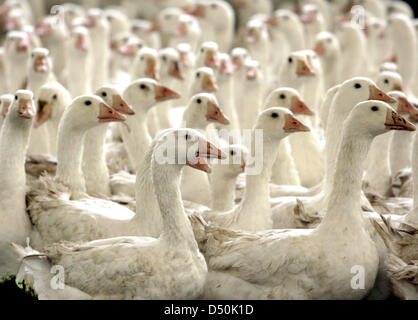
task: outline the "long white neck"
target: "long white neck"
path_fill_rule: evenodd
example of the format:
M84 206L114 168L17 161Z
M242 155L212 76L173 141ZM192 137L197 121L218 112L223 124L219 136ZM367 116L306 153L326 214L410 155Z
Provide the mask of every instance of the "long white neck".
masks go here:
M258 115L261 110L263 94L262 85L256 79L256 82L245 81L244 86L244 91L247 94L242 102L242 105L240 105L241 110L238 114L241 126L241 129L251 129L253 126Z
M258 231L272 228L272 223L270 201L270 193L269 184L271 175L272 167L277 156L279 147L279 141L271 139L265 136L263 138L263 151L255 150L254 147L255 141L253 132L252 152L259 151L255 153L256 162L247 165L246 172L249 172L262 164L261 172L258 174L246 174L246 188L243 202L241 207L237 208L238 212L238 217L237 221L238 225L246 228L243 230L254 231ZM262 153L262 163L260 163L260 159L259 157Z
M108 79L108 64L109 60L108 37L108 33L106 28L95 28L91 32L92 46L93 50L92 73L92 83L91 85L93 90L96 90L107 83Z
M192 249L197 249L197 245L194 236L191 225L185 213L182 200L181 201L180 187L181 167L177 165L160 165L154 160L152 164L152 172L154 184L154 190L160 209L163 225L163 229L159 240L166 242L167 246L174 247L177 249L180 247L186 247Z
M67 186L72 192L73 198L82 197L86 192L84 176L82 170L82 164L83 146L85 138L85 134L88 129L75 125L73 120L71 118L71 110L65 114L60 124L58 131L57 154L57 158L58 164L56 174L56 181L57 181Z
M8 75L7 78L8 88L8 92L13 92L13 93L19 89L22 89L25 82L27 78L27 69L28 57L25 55L21 55L17 54L16 56L7 56L5 66L7 71L6 75Z
M68 89L70 93L73 98L90 92L91 88L91 72L89 66L89 57L87 53L76 50L70 50L69 54L67 58L68 62L67 76L68 76L67 83L68 81Z
M227 211L233 209L235 202L234 203L235 195L235 187L236 177L226 177L220 174L222 171L215 170L215 166L210 178L211 204L211 209L217 211Z
M322 232L337 234L343 230L352 230L352 232L359 232L363 227L363 222L361 204L361 188L364 165L373 137L369 135L359 133L355 127L347 123L344 127L343 137L337 157L336 170L326 214L319 228Z
M390 164L393 176L395 175L402 169L409 168L411 165L412 147L412 143L413 135L407 132L401 131L396 131L392 133L392 139L390 145Z
M106 162L104 149L107 129L108 129L108 125L104 125L90 129L86 134L84 144L82 168L85 180L87 193L91 195L100 196L110 196L111 193L109 183L109 173Z

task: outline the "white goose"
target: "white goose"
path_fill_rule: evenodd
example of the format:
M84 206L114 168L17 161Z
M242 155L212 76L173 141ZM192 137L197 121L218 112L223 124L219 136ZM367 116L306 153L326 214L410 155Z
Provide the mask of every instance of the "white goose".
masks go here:
M211 172L205 158L222 158L221 152L196 131L185 129L170 130L158 138L158 143L152 157L152 176L155 183L155 194L161 211L163 230L159 238L137 237L124 237L99 240L79 245L67 243L56 244L46 249L46 254L53 263L62 265L66 271L65 279L67 284L85 292L96 298L131 299L191 299L199 297L203 291L207 270L207 266L194 238L193 231L185 213L180 197L179 182L182 169L185 165L176 156L174 164L161 163L161 149L167 148L167 144L174 143L175 152L185 156L186 164L200 170ZM183 257L179 260L175 257L179 255ZM111 271L103 275L103 270ZM199 150L195 157L186 154L195 154ZM194 152L187 152L193 148ZM114 274L118 275L115 280Z
M0 120L0 131L3 124L4 122L10 106L12 105L14 99L14 95L10 94L5 94L0 96L0 111L1 115Z
M412 125L399 116L389 105L378 101L367 101L357 105L344 123L344 131L336 168L336 177L326 215L318 228L311 230L272 230L255 233L233 231L213 226L206 227L207 239L201 249L208 263L209 271L203 298L210 299L220 299L232 296L243 299L363 299L373 287L378 269L379 259L376 247L366 230L360 207L362 165L373 138L391 128L406 129L415 129ZM364 271L364 290L355 290L350 285L353 276L352 268L360 264ZM265 271L260 273L260 266Z

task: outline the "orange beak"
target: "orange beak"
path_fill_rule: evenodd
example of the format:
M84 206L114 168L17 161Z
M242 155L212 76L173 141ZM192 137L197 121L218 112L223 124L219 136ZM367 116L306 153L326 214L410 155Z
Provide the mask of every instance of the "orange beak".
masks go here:
M405 98L401 97L399 100L398 111L397 109L398 114L408 114L415 115L413 114L417 113L417 109Z
M219 60L216 52L212 50L208 50L206 54L205 66L216 69L219 65Z
M403 88L401 84L396 83L393 87L393 90L398 91L402 91L403 93Z
M181 97L178 93L166 87L160 85L156 85L155 88L155 92L156 92L155 96L155 100L159 102L167 101L168 100L177 99Z
M228 60L222 60L220 64L220 73L227 75L231 75L234 71L234 67L230 61Z
M207 109L206 118L208 121L212 121L220 123L224 125L229 125L230 123L229 119L226 116L223 112L214 102L210 101L209 103L208 101Z
M87 38L84 34L80 34L77 36L76 47L76 48L82 51L87 51L88 49L88 42Z
M147 63L147 67L145 73L147 76L148 77L157 80L155 81L159 81L159 75L156 61L154 60L156 59L148 59Z
M389 103L394 103L395 101L394 99L388 96L388 95L378 88L376 86L370 85L370 91L369 100L378 100L383 101Z
M103 103L101 104L100 105L100 109L98 118L100 123L115 122L121 122L126 120L126 117Z
M277 20L274 16L271 16L269 17L264 21L266 25L267 24L269 26L276 26L278 25Z
M159 24L157 23L159 22L154 22L148 31L150 33L157 31L160 31L161 28Z
M177 61L173 61L172 65L170 69L169 74L175 78L179 79L180 80L184 80L184 76L181 70L178 62Z
M194 16L197 17L201 18L205 17L205 8L203 6L199 5L194 8L196 9L190 11L189 14Z
M120 95L116 94L117 95L113 95L113 101L112 108L117 111L123 114L130 115L134 115L135 113L133 109L126 103Z
M316 55L323 56L325 53L325 49L324 45L322 41L318 41L314 49L313 50L313 51L318 54Z
M298 63L296 72L297 76L315 76L315 73L307 63L306 61L302 60L298 60Z
M20 99L19 104L18 112L19 116L24 118L29 119L33 118L35 116L36 112L33 101L28 99Z
M218 87L215 80L213 76L208 74L205 74L202 85L202 87L204 91L209 93L218 91Z
M291 111L295 114L314 115L314 113L303 101L300 97L296 96L294 96L292 100L292 104L290 110Z
M413 124L406 120L397 113L395 111L389 110L388 109L385 125L387 130L399 130L414 131L417 129L416 128Z
M310 131L310 128L301 123L301 122L291 115L289 114L288 113L285 117L285 124L283 128L283 129L286 133L301 132L306 132Z
M39 100L38 103L38 110L34 127L37 128L39 127L51 117L52 112L51 107L47 101Z
M17 51L20 52L26 52L29 48L30 42L29 44L29 40L26 36L25 38L20 39L17 44Z
M246 78L247 80L252 81L256 80L257 78L257 71L255 67L250 67L247 69Z
M211 173L211 169L208 164L207 159L225 159L226 157L221 151L221 150L216 147L208 141L200 138L198 142L198 150L195 155L195 159L191 160L187 159L186 164L191 167L205 172L207 173Z
M40 56L36 58L34 62L34 71L40 73L46 73L49 71L49 67L47 57L45 56Z

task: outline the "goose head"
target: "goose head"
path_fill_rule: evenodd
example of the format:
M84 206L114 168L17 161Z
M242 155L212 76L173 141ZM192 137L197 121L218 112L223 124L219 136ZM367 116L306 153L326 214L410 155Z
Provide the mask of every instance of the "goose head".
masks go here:
M73 100L69 107L66 108L64 116L66 120L70 122L73 127L83 130L87 130L104 123L115 122L121 122L126 120L126 117L113 109L105 103L103 99L93 94L78 96Z
M176 35L179 37L186 37L192 34L192 33L199 34L200 34L201 30L198 21L193 17L189 15L185 14L184 14L180 16L176 29Z
M14 95L10 94L5 94L0 96L0 110L2 119L4 119L6 116L10 107L13 102L14 98Z
M263 77L262 74L261 68L259 62L255 60L247 60L245 64L246 76L245 78L247 82L251 82L260 83Z
M13 102L10 106L8 111L7 116L11 121L19 121L19 123L23 123L27 126L32 126L32 121L36 114L36 111L33 99L33 92L26 90L17 90L14 96Z
M280 10L276 10L272 15L271 14L265 22L272 30L276 30L281 31L284 33L288 33L290 31L296 27L294 26L300 25L300 20L298 16L298 15L291 11L286 9L278 9Z
M83 7L79 5L72 3L66 3L59 6L59 14L61 14L63 18L63 20L65 24L70 29L73 25L74 20L79 19L80 19L85 15L85 11Z
M310 25L316 23L318 23L324 20L322 14L316 5L312 4L307 4L302 7L302 11L300 17L301 22L306 25Z
M311 77L316 75L313 68L310 64L306 55L301 52L294 52L289 55L287 59L283 64L281 69L281 73L290 77L291 78L298 77L296 78L305 77Z
M399 73L398 67L396 63L392 62L383 62L379 69L379 72L390 71Z
M109 29L109 24L106 18L102 9L96 8L92 8L87 11L87 12L86 16L83 22L83 25L92 31L99 29L106 28L104 29Z
M49 57L49 50L45 48L34 48L36 49L32 50L31 57L29 63L31 72L33 72L37 74L46 74L50 72L51 70L51 61Z
M87 28L80 26L73 28L70 33L69 44L70 42L70 48L79 52L87 52L89 48L90 44L89 36Z
M104 15L109 24L112 36L125 31L129 29L129 21L127 16L120 10L115 9L111 8L107 8L104 12Z
M254 129L259 129L263 130L263 138L268 140L273 139L283 139L288 135L292 133L299 132L306 132L311 130L297 119L295 117L292 112L288 109L280 107L271 107L261 112L258 117L255 125Z
M123 114L130 115L134 115L135 113L133 109L129 106L121 96L119 92L119 91L115 85L108 84L103 86L96 91L95 94L100 97L104 100L106 104L118 112Z
M377 78L376 81L377 86L387 93L390 91L403 91L402 78L400 74L396 72L389 71L380 72Z
M250 56L247 50L248 49L238 47L236 48L234 48L231 52L231 57L233 64L235 70L239 70L244 66L246 61L251 58L250 57Z
M117 53L123 56L128 57L135 57L139 50L141 50L145 45L144 41L137 37L132 35L129 35L123 39L123 43L117 47Z
M200 133L196 130L186 128L184 129L167 129L160 132L155 139L159 140L157 145L154 149L153 158L155 162L163 164L172 163L177 164L180 168L185 165L210 174L211 169L208 163L207 159L225 159L226 155L219 149L210 142ZM167 159L167 155L170 155L174 158Z
M329 32L322 32L317 35L313 51L319 56L324 57L331 57L336 55L339 51L340 50L339 45L338 39L336 36Z
M154 49L145 47L138 52L134 63L136 70L142 77L147 77L159 81L159 75L158 56L158 52Z
M140 19L136 19L131 21L130 28L130 32L140 38L143 39L147 38L147 37L154 32L151 31L152 27L152 22L151 22L147 20Z
M186 13L194 16L200 19L203 19L209 22L213 25L218 26L222 26L230 21L233 12L231 7L229 3L215 0L211 0L207 1L198 1L194 8L185 8Z
M183 11L179 8L172 7L168 7L160 11L157 16L156 20L154 24L149 31L159 31L164 34L169 35L176 35L176 31L177 31L176 27L180 18L183 13Z
M357 104L350 113L345 122L345 125L350 125L355 131L357 133L374 136L382 134L390 130L397 130L416 131L415 126L401 116L388 104L384 102L376 100L372 100L370 101L364 101Z
M397 112L399 115L409 114L412 119L413 119L417 116L418 110L408 99L404 92L398 91L392 91L387 94L396 101L395 102L392 106Z
M30 41L28 36L25 32L19 31L10 31L12 32L8 32L6 37L4 46L5 48L5 52L9 54L10 56L15 57L29 57Z
M213 94L207 93L200 93L193 96L190 100L184 112L184 116L188 118L189 121L194 123L195 128L204 130L210 122L216 122L225 125L229 125L230 121L223 112L218 105L217 99Z
M159 50L159 54L160 74L162 79L173 78L183 81L184 79L184 75L181 69L180 58L178 51L173 48L167 48Z
M189 43L183 42L185 43L179 43L176 47L180 57L180 61L183 68L189 68L193 67L195 58L192 48Z
M292 88L281 87L283 88L278 88L272 91L267 98L265 104L265 108L269 108L271 107L278 106L283 107L289 109L292 113L297 114L310 115L314 115L314 112L305 104L297 90Z
M152 79L146 78L142 78L134 81L124 89L122 96L127 103L134 108L135 112L141 114L148 111L154 104L173 99L177 99L181 96L176 92L168 88L161 85L156 81Z
M42 86L39 91L38 95L37 108L37 115L36 120L34 125L36 129L37 128L50 119L55 119L59 120L66 107L70 104L71 96L67 89L57 82L49 83Z
M261 39L264 33L268 32L267 31L265 24L260 20L256 19L252 19L246 23L246 31L245 42L249 45L253 45L258 43Z
M234 66L231 59L230 55L226 53L223 53L219 54L219 75L222 76L226 76L228 77L232 75L234 71Z
M387 31L387 25L385 20L374 17L369 17L366 21L366 25L364 29L363 30L365 33L368 39L382 39L386 37Z
M60 23L59 18L56 16L48 16L44 18L35 26L35 31L38 36L43 40L48 40L52 39L60 41L66 34L65 30Z
M221 162L217 161L213 161L213 166L216 166L216 171L219 176L225 179L234 179L241 173L245 172L246 163L246 159L248 155L248 149L243 145L237 144L233 144L221 148L221 152L226 155L227 158Z
M200 47L197 56L197 66L199 67L203 67L203 66L211 68L216 69L219 67L219 49L217 43L209 41L207 42L203 42Z
M201 67L203 68L198 68L195 73L195 79L192 86L192 91L193 93L204 92L212 93L218 91L218 87L216 81L215 75L213 69L206 67Z

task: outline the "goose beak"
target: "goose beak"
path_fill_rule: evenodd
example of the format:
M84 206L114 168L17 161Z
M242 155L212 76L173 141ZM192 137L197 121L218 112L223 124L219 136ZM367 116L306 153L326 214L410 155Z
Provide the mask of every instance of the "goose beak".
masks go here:
M246 78L247 80L252 81L256 80L257 78L257 72L256 68L252 67L251 67L247 69Z
M198 5L194 10L190 10L190 12L189 14L193 16L201 18L205 17L205 9L202 5Z
M413 115L417 113L417 109L405 98L401 97L399 100L398 110L398 114L409 114Z
M130 45L123 45L125 46L121 46L118 50L119 53L124 56L132 57L136 54L136 50Z
M395 101L394 99L390 97L384 92L375 86L374 85L370 85L370 89L369 100L378 100L383 101L389 103L394 103Z
M47 101L41 100L39 100L38 103L38 110L36 120L34 124L34 127L37 128L39 127L51 117L52 110L51 109L50 105Z
M115 122L121 122L126 120L126 117L103 103L100 104L100 109L98 118L100 123Z
M314 115L314 113L303 101L300 97L296 96L294 96L292 100L292 104L290 110L291 111L295 114Z
M35 27L35 31L38 36L42 38L43 37L49 36L52 32L51 28L45 23L40 23Z
M27 119L31 119L35 116L36 112L33 101L28 99L20 99L19 104L18 112L19 116Z
M161 102L173 99L177 99L181 97L178 93L166 87L160 85L156 85L155 88L155 92L156 92L155 96L155 100L158 102Z
M223 112L214 102L210 101L209 100L207 107L206 119L209 121L213 121L218 122L224 125L229 125L230 121Z
M397 84L394 85L393 90L395 91L399 91L403 92L403 88L402 85L397 83Z
M21 39L20 39L17 44L17 51L20 52L25 52L29 49L30 43L28 38L26 37Z
M180 22L177 28L177 36L182 37L183 37L187 35L187 27L185 22Z
M274 16L271 16L269 17L264 21L266 25L271 26L276 26L278 25L277 20Z
M233 65L230 61L226 60L223 60L220 64L220 73L227 75L229 75L233 74L234 70L234 66Z
M206 74L204 77L202 85L203 90L206 92L210 93L218 91L218 87L213 76L211 75Z
M134 115L135 113L133 109L127 104L119 94L115 94L117 95L113 95L113 101L112 108L117 111L123 114L130 115Z
M215 69L217 69L219 65L219 60L217 54L217 52L213 50L209 50L206 55L205 66L208 67Z
M88 49L88 41L86 36L82 34L77 35L76 48L82 51L87 51Z
M49 71L48 58L45 56L40 56L36 58L34 62L34 71L40 73L46 73Z
M283 128L283 129L286 133L301 132L309 132L310 130L310 128L306 126L290 114L287 114L285 117L285 124Z
M299 60L298 63L296 72L297 76L315 76L315 72L312 69L307 63L307 62L303 60Z
M211 173L211 169L206 159L226 159L226 157L221 150L216 147L211 143L205 139L199 138L198 145L198 149L193 160L187 160L186 164L191 167L205 172L207 173Z
M184 80L184 76L182 72L181 71L179 63L176 61L175 60L172 64L172 67L170 69L169 74L175 78L179 79L180 80Z
M245 172L246 164L245 160L244 162L243 160L241 166L242 172Z
M154 22L150 28L148 30L149 34L150 33L154 32L159 31L161 30L161 26L158 24L160 23Z
M147 66L145 74L146 72L147 77L154 79L157 81L159 81L159 75L156 61L154 60L156 59L150 59L147 62Z
M397 113L394 111L389 109L387 112L385 126L387 130L399 130L414 131L417 129L416 128L413 124L406 120Z
M313 50L318 56L323 56L325 53L325 49L324 45L322 41L318 41L316 45Z

